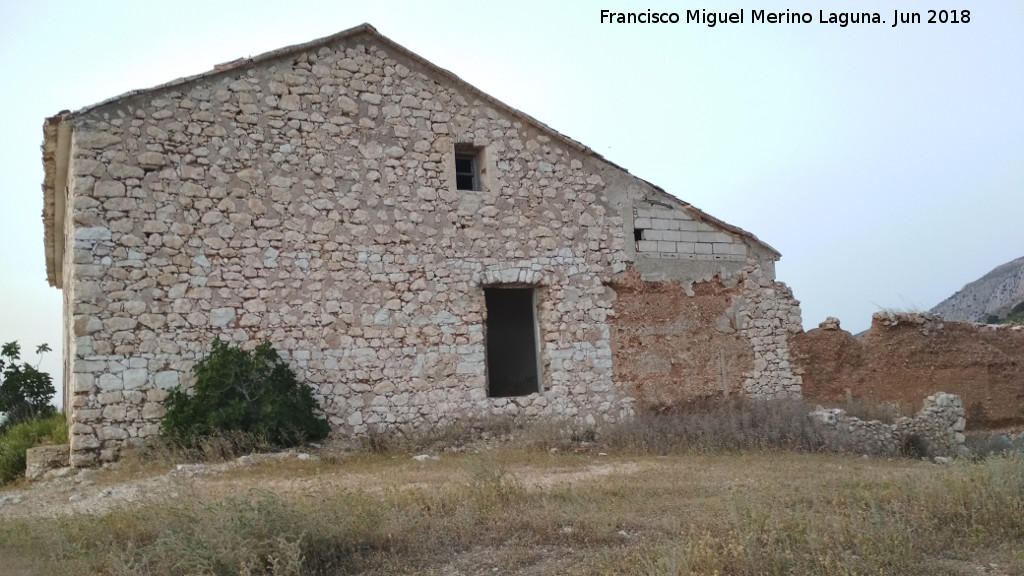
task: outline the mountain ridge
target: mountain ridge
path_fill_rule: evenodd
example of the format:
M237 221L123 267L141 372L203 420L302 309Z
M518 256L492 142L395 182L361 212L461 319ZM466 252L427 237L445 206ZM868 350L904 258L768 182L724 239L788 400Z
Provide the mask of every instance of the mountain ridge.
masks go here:
M986 322L991 320L993 316L1001 319L1006 317L1017 304L1024 302L1024 256L998 266L980 278L967 284L961 289L935 306L929 311L952 321Z

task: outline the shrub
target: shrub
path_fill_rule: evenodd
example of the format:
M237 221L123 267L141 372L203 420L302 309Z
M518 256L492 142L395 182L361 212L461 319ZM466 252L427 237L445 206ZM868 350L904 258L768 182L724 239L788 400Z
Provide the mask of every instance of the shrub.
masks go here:
M50 401L56 392L50 375L25 362L19 364L20 356L20 345L15 341L4 344L0 350L0 372L2 376L0 383L0 413L5 413L6 417L0 424L0 431L15 424L52 415L55 409L50 405ZM35 351L40 355L51 350L47 344L41 344Z
M47 417L21 422L10 427L0 435L0 484L5 484L23 475L25 471L26 461L26 450L35 446L43 444L62 444L68 442L68 430L64 414L57 413Z
M317 406L310 387L298 382L294 373L267 342L261 343L253 350L247 352L217 340L213 342L211 354L194 367L196 382L190 393L178 389L172 390L166 402L167 411L162 422L162 435L186 447L194 447L204 438L215 434L240 433L252 434L262 438L270 445L280 447L297 445L301 441L325 438L330 430L327 420L314 416Z

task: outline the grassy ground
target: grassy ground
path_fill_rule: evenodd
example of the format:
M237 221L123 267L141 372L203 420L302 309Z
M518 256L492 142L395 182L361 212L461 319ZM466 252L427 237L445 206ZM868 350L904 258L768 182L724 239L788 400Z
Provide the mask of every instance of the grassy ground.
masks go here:
M600 444L565 450L503 446L441 455L439 460L418 462L402 451L325 456L320 461L274 460L234 467L217 474L174 481L141 502L103 513L58 517L15 517L0 521L0 574L575 574L1024 574L1024 459L1013 457L941 466L918 460L882 459L784 451L725 451L711 455L690 451L660 455L644 450L602 448ZM99 473L97 484L111 485L166 471L164 462Z
M0 485L13 481L24 474L26 463L26 449L42 444L59 444L66 443L68 439L68 432L66 420L62 412L50 416L12 425L0 434Z

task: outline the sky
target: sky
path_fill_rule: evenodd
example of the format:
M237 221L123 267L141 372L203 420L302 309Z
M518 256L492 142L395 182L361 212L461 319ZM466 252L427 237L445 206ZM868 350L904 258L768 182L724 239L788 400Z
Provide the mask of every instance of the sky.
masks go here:
M1024 38L1024 3L1020 0L960 1L956 11L969 10L969 22L926 23L937 3L855 1L858 11L877 12L885 24L822 24L838 4L829 0L674 1L547 2L232 0L171 2L38 0L0 3L0 312L0 342L21 341L24 358L36 364L35 346L47 341L55 350L42 359L42 368L61 381L61 292L46 283L42 222L42 127L45 117L212 69L213 65L316 39L368 22L390 39L710 214L753 233L782 253L776 272L801 302L806 330L832 315L854 334L869 327L872 313L885 309L926 310L998 265L1024 255ZM676 24L601 24L601 9L617 12L676 12L682 20ZM752 24L752 11L787 11L811 14L811 24ZM744 10L744 24L686 23L686 10L733 12ZM892 25L896 10L921 13L921 23Z

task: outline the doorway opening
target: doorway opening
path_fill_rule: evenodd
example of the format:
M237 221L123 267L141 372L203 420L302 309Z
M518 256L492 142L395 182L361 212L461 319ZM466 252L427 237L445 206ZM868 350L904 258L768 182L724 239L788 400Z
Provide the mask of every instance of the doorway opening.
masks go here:
M540 391L540 372L538 348L538 328L536 312L535 290L531 288L485 288L485 295L487 315L486 326L486 352L488 391L490 397L502 397L523 396Z

